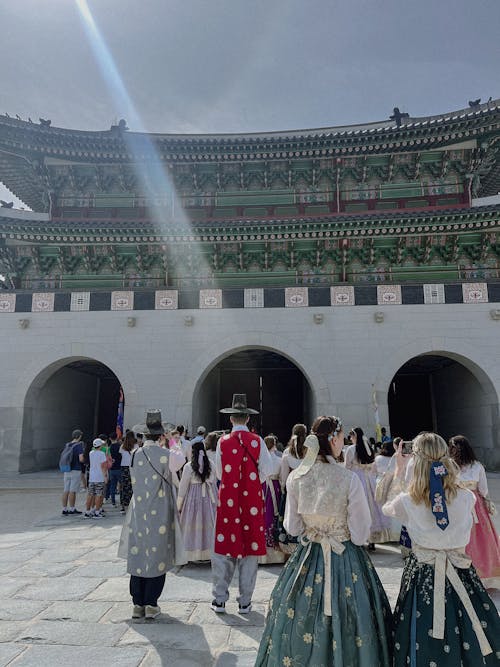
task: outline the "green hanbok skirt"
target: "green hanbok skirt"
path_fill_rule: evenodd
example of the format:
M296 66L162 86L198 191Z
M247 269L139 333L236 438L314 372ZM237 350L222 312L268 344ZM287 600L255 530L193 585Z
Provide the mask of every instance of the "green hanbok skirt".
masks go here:
M273 591L256 662L256 667L375 667L390 667L392 663L391 637L392 625L392 614L387 598L377 574L365 550L348 541L343 543L346 550L340 555L331 552L331 617L324 614L324 591L325 573L323 552L320 543L311 543L308 558L303 562L307 547L300 544L283 569Z
M500 667L500 621L496 607L484 588L473 566L469 568L455 568L470 598L493 652L486 656L482 655L471 621L459 597L447 579L445 586L445 616L444 639L432 638L433 618L434 566L418 562L413 552L406 560L401 583L401 587L394 614L394 667L478 667L494 665Z

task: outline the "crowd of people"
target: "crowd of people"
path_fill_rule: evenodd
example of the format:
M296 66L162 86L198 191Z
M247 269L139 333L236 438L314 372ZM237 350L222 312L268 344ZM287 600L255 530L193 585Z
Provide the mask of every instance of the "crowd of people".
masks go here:
M210 606L215 613L225 614L231 580L238 568L238 614L250 613L259 563L285 563L272 594L256 666L320 665L449 667L500 664L500 620L486 589L500 586L500 542L491 518L496 509L489 497L485 471L465 435L456 435L447 444L437 433L421 433L410 444L384 434L377 448L356 425L345 433L339 417L319 416L310 427L296 423L284 452L274 434L262 438L247 427L255 411L247 406L245 394L235 394L231 407L220 410L230 418L230 432L208 432L201 425L190 441L182 426L173 429L162 423L160 411L149 411L142 429L144 441L129 431L120 443L116 438L95 438L90 448L83 446L81 430L72 433L71 471L65 473L63 514L74 514L77 482L84 473L88 490L84 516L101 518L103 497L115 505L118 494L125 517L118 554L127 559L134 618L153 619L161 613L158 604L168 570L192 561L211 561L214 596ZM400 542L404 565L400 591L394 614L368 553L384 542Z

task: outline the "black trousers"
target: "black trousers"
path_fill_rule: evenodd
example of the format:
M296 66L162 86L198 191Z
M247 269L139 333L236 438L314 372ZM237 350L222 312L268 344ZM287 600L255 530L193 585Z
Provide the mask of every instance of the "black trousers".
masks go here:
M151 578L147 578L131 575L130 580L130 585L129 589L134 605L144 606L148 605L153 606L157 606L157 602L163 590L165 582L166 575L164 574L160 576Z

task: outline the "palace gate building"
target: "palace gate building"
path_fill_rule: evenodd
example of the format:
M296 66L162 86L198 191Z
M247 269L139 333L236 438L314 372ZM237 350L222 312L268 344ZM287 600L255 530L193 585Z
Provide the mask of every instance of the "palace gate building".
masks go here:
M445 437L461 432L470 438L480 458L492 469L500 469L500 222L500 100L475 107L426 118L402 118L346 127L246 134L196 135L142 134L128 130L125 121L100 132L66 129L0 116L0 179L31 211L0 207L0 337L2 361L0 380L0 446L3 470L28 471L53 466L73 427L81 426L87 439L114 427L120 385L125 394L125 427L143 420L145 408L160 407L167 421L212 429L227 427L218 410L230 404L232 392L247 392L249 404L261 411L254 425L263 435L273 430L285 442L295 422L309 423L318 414L339 414L347 428L358 425L374 434L374 399L378 404L381 423L394 435L413 436L422 429L435 429Z

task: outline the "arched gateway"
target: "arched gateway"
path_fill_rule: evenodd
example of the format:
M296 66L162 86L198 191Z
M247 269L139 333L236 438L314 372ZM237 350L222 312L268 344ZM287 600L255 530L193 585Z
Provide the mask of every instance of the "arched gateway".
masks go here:
M101 432L108 433L115 429L120 385L119 380L112 370L104 364L93 359L76 357L63 359L51 364L38 374L31 384L26 394L24 405L22 435L19 465L19 472L27 472L56 467L61 449L75 427L83 430L85 441Z
M266 349L245 349L227 355L206 372L198 384L193 400L194 425L203 423L212 428L223 429L228 427L229 423L219 412L221 408L230 405L234 393L246 393L249 405L257 409L260 414L252 419L252 424L261 435L275 433L283 444L287 442L293 425L299 421L310 425L312 417L312 391L308 380L296 364L282 354Z
M497 443L498 397L492 382L486 373L469 359L460 355L443 352L433 352L415 356L402 365L393 377L388 390L388 404L391 433L409 439L422 430L434 430L446 439L460 433L468 437L481 460L491 467L498 467L500 457L495 448Z

